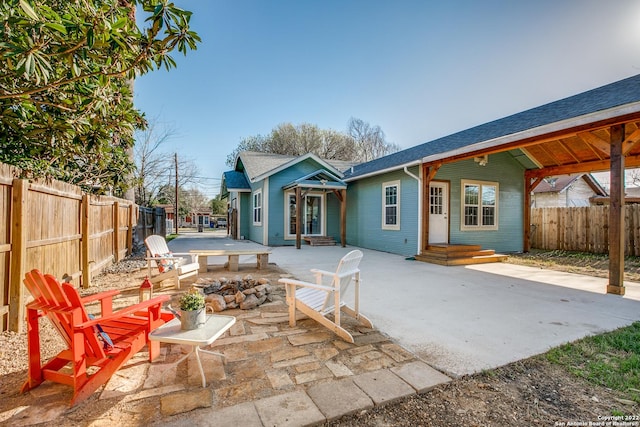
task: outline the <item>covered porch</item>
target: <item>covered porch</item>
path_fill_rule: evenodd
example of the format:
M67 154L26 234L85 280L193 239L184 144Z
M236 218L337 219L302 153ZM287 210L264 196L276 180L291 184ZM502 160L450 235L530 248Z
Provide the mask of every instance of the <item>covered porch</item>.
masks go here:
M501 153L508 153L522 164L524 177L523 199L523 251L528 252L530 248L530 218L531 192L545 177L566 174L610 171L610 206L608 235L610 267L607 293L624 295L625 289L623 281L624 263L624 182L625 168L640 167L640 104L637 100L637 76L626 80L520 113L480 126L460 135L461 139L468 138L473 141L446 152L427 156L421 159L422 215L420 252L416 258L431 262L434 251L446 252L451 250L429 244L429 213L431 208L430 185L439 169L446 164L472 159L481 164L491 163L492 156Z
M283 186L282 190L286 192L294 191L294 195L288 203L290 212L289 217L290 226L295 234L295 245L297 249L301 248L303 239L313 246L335 245L335 240L330 236L314 234L314 223L317 219L318 207L311 202L306 201L309 194L316 193L333 194L340 203L340 243L342 247L346 247L346 194L347 184L338 177L324 169L320 169L314 172L293 181Z

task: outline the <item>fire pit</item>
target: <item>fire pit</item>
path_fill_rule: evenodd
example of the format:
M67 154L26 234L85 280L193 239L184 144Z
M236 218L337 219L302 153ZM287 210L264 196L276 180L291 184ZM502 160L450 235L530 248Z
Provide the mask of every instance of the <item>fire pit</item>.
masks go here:
M272 302L271 292L273 288L267 278L254 279L250 274L242 278L238 275L234 279L230 279L222 277L209 283L198 283L205 295L206 305L212 308L214 312L219 312L229 309L239 308L243 310L247 310L252 309L266 302Z

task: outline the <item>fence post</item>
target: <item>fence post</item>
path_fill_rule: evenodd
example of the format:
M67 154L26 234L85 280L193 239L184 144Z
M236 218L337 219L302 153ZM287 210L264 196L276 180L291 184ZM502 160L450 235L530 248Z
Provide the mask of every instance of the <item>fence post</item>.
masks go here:
M130 256L133 252L133 228L134 220L133 222L134 216L134 204L129 204L128 226L127 229L127 255Z
M119 244L119 202L114 202L112 207L113 211L112 218L113 216L113 241L114 261L117 263L120 259L119 253L120 249Z
M8 329L14 332L20 332L25 318L25 301L22 283L22 279L26 273L25 271L27 242L27 227L24 227L25 221L28 215L28 199L29 182L26 180L14 179L12 183L12 220L11 233L12 245L10 265L9 304Z
M82 273L82 287L86 289L90 287L90 275L91 277L89 256L90 238L89 216L90 208L90 196L86 194L82 196L82 204L81 208L82 214L81 235Z

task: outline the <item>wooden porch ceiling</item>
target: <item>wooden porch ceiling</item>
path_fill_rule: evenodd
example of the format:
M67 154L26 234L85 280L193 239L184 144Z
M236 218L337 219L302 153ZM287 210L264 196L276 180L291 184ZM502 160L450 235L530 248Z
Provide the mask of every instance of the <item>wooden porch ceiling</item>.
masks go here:
M468 158L518 149L522 150L525 154L537 167L528 171L528 176L532 178L564 174L606 171L610 170L610 134L611 126L623 124L625 132L623 151L626 168L640 167L640 112L630 116L613 122L577 127L552 134L524 139L469 153L461 154L437 161L435 166Z

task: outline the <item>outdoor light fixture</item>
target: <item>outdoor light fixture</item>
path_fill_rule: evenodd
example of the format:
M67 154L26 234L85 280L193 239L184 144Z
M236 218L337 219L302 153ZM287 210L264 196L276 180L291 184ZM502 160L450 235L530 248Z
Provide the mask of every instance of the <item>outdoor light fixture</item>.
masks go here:
M485 155L477 157L474 157L474 162L478 163L481 166L486 166L488 163L488 155L485 154Z

